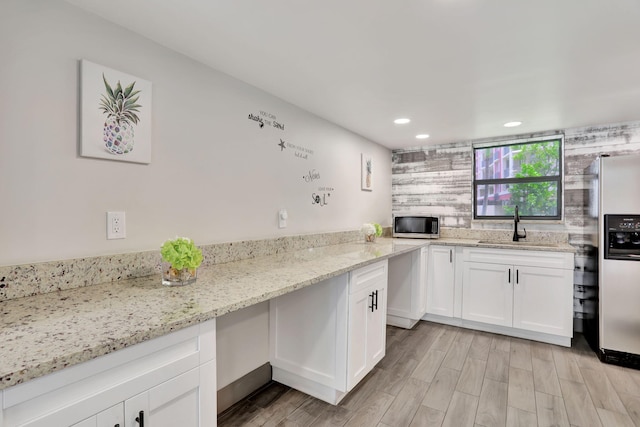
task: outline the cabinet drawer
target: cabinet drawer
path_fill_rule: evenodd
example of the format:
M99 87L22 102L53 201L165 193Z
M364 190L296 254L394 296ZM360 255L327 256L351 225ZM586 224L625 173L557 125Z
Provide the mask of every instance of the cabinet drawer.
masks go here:
M354 270L350 272L349 289L349 294L353 294L372 285L380 284L384 284L387 282L388 268L388 260L385 260Z
M536 251L517 249L472 248L463 248L463 257L464 261L494 264L509 264L527 266L568 269L573 270L574 266L572 253L544 251Z

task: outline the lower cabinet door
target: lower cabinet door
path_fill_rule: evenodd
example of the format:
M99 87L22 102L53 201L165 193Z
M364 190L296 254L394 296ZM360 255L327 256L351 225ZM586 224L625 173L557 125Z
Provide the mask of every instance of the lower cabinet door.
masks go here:
M384 357L386 346L386 286L375 286L361 290L349 296L349 326L347 384L347 390L350 390L369 373L374 366Z
M453 317L454 313L454 265L453 248L445 246L437 246L433 245L429 249L428 275L426 299L426 313L449 317Z
M367 356L369 367L368 372L384 357L386 348L386 315L387 311L386 304L387 300L386 287L378 287L375 291L375 298L373 308L368 310L367 329Z
M572 270L549 268L515 266L516 276L514 286L514 295L513 326L522 329L568 337L573 336L573 288L572 284L573 274Z
M416 287L418 304L417 309L417 313L421 318L427 311L427 294L428 272L428 247L423 247L420 251L418 266L418 274L416 278L418 282Z
M464 265L463 278L462 319L504 326L512 327L513 300L512 277L514 273L512 265L490 264L466 261Z
M199 369L196 368L129 399L124 402L125 416L125 427L138 427L142 426L149 427L200 427L200 384Z
M103 411L98 414L70 426L71 427L125 427L124 418L124 406L122 402L110 408Z
M97 427L124 427L124 404L120 403L108 409L103 411L96 416Z
M365 377L368 372L367 356L368 348L367 332L370 307L373 301L373 293L371 288L364 288L353 294L349 295L348 335L347 382L347 390L351 390L359 381Z

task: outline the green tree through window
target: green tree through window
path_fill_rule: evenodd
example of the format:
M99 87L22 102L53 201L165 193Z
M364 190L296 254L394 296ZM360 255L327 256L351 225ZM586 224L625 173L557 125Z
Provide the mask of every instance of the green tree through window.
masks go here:
M510 143L492 146L474 147L474 218L508 218L513 216L516 204L519 208L520 217L531 219L561 219L562 169L561 155L562 145L562 138L555 137L554 139L543 139L520 142L515 141Z

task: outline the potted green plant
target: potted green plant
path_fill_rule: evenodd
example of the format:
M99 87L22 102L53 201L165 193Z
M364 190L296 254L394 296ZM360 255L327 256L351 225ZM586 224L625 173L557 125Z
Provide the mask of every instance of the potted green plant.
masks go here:
M377 223L364 223L361 230L364 235L365 242L371 243L375 242L376 238L382 236L383 231L381 225Z
M202 262L203 258L201 250L189 238L177 237L174 239L165 241L161 248L162 262L162 283L169 286L182 285L186 285L195 282L197 275L197 269Z

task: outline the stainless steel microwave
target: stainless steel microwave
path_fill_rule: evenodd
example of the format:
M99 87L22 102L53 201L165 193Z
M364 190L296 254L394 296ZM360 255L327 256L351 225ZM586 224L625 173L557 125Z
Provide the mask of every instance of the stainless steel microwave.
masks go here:
M422 215L401 215L393 215L393 237L410 238L439 238L439 218L434 216Z

